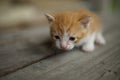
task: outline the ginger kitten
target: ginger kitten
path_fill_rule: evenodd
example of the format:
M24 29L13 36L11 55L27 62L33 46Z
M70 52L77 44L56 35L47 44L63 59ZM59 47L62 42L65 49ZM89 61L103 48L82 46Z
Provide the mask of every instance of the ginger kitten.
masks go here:
M57 48L65 50L70 50L74 48L76 46L82 46L82 50L88 52L89 52L93 51L95 47L94 48L94 44L95 42L101 45L104 45L105 43L105 41L102 34L102 30L101 25L102 27L100 20L98 16L92 12L88 11L90 10L85 9L81 9L81 10L74 11L70 11L54 14L50 15L52 14L45 14L45 15L47 18L50 24L50 32L52 41L54 42Z

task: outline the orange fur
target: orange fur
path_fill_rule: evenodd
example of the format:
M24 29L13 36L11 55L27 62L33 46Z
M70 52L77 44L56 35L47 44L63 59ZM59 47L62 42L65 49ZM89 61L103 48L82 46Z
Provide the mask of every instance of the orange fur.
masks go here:
M52 41L55 43L58 48L68 50L75 48L73 47L75 46L79 45L78 46L82 45L82 49L85 51L93 51L94 49L94 42L96 42L100 44L105 44L105 41L102 35L101 22L98 16L94 13L86 9L82 9L80 10L72 11L68 11L60 13L57 13L52 15L46 14L46 16L50 24L50 32Z
M73 11L69 11L61 13L54 14L55 20L51 25L51 34L52 38L55 32L56 34L56 29L60 32L57 32L61 35L65 34L64 33L64 31L65 27L68 33L74 32L73 33L73 35L71 35L77 37L77 41L74 42L77 43L78 43L82 37L86 36L92 33L93 32L97 31L101 31L101 24L100 20L97 15L92 12L89 11L85 9L80 9L82 10ZM91 24L88 30L85 32L83 30L80 26L79 20L80 20L86 16L91 16L92 18L93 19Z

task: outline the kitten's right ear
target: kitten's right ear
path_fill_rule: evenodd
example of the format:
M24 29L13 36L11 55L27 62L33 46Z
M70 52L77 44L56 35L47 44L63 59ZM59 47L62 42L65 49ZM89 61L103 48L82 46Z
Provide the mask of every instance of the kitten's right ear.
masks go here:
M88 28L90 23L91 23L92 19L92 17L88 16L86 17L84 17L84 18L80 20L80 22L84 28Z
M47 13L45 15L48 20L49 23L53 22L55 20L54 16L51 15Z

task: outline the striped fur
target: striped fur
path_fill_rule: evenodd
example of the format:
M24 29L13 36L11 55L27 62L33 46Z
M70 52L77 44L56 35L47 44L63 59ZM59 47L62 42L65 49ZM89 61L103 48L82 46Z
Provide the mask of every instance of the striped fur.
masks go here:
M95 37L94 42L97 40L98 41L97 42L101 44L105 44L105 41L102 36L101 40L100 38L99 40L95 39L100 36L97 36L97 34L103 35L102 34L101 23L99 17L95 14L94 13L89 11L90 10L82 9L80 10L72 11L68 11L60 13L52 14L54 15L46 14L46 16L47 18L50 23L50 32L52 41L55 43L58 48L62 49L69 50L73 48L75 48L73 47L77 45L81 46L85 46L82 44L86 44L90 41L84 40L85 39L89 36L93 35L94 32L95 36L94 34ZM71 42L70 37L74 37L75 39L73 42L72 40ZM59 36L60 39L56 39L55 36ZM87 49L89 50L84 50L87 51L92 51L93 49L91 50ZM91 42L93 45L95 44ZM81 43L82 42L84 43Z

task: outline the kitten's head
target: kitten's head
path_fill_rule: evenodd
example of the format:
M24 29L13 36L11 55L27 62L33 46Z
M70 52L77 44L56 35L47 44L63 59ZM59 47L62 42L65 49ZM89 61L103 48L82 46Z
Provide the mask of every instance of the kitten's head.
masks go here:
M85 35L87 31L87 29L91 20L91 17L87 16L80 16L78 12L63 12L65 13L53 14L55 15L45 14L50 24L50 32L52 41L55 43L56 47L60 49L69 50L73 49L75 45L79 43L80 41Z

